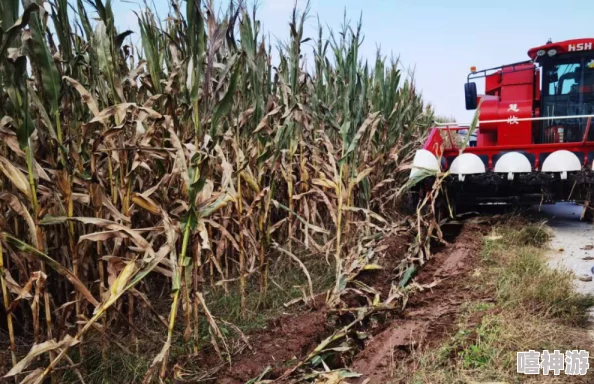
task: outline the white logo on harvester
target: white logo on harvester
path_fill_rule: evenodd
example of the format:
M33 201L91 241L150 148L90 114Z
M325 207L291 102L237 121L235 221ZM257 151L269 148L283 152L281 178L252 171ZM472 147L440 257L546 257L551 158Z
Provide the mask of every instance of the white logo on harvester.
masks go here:
M592 43L579 43L575 44L569 44L568 47L568 52L577 51L591 50L592 48Z

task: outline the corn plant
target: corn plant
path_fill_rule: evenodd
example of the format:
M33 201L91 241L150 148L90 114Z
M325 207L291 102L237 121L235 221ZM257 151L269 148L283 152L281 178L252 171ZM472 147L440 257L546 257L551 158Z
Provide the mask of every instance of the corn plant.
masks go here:
M399 167L410 159L434 115L415 88L413 79L403 75L398 61L387 61L379 51L372 65L360 57L362 22L352 28L347 22L338 34L320 28L310 54L304 29L308 8L290 14L288 44L278 46L278 64L273 63L272 43L263 35L255 10L233 1L219 12L211 1L189 0L185 4L172 0L168 17L161 20L148 5L137 12L141 43L132 45L129 32L115 26L111 0L22 0L4 0L0 5L0 137L0 270L4 310L7 319L12 365L7 377L22 375L31 364L40 368L28 371L28 382L40 383L57 368L75 365L70 348L76 345L81 361L93 344L84 341L98 334L103 352L123 328L136 338L136 319L147 310L163 328L162 347L153 359L145 378L170 375L172 346L181 341L193 355L199 353L204 333L221 358L232 354L219 315L209 309L209 300L238 288L241 297L238 310L241 317L250 317L246 294L255 281L264 300L269 289L269 265L278 259L297 264L309 281L308 296L314 296L310 275L300 257L334 255L336 275L329 306L338 303L357 254L358 237L377 233L398 206L393 194L408 178ZM17 308L27 329L29 354L18 357L12 323ZM153 288L166 281L169 287L168 312L159 312ZM304 55L314 58L314 72L306 71Z

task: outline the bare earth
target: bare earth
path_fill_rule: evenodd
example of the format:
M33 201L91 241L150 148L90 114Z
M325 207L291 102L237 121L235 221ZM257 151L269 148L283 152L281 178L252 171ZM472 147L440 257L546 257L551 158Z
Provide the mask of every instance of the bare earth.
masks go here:
M438 345L444 340L459 314L461 304L476 294L465 285L466 277L471 273L480 249L481 235L480 229L467 224L453 243L437 254L422 270L415 281L420 284L429 284L438 281L437 285L430 290L413 296L404 313L402 319L392 322L389 327L369 341L362 352L358 354L351 367L353 371L363 374L359 381L361 383L368 379L369 384L392 382L396 362L408 360L414 348Z

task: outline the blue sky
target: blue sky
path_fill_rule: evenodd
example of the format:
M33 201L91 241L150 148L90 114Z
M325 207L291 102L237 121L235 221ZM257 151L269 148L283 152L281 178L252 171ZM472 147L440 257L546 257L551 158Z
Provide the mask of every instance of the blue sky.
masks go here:
M529 48L543 44L551 37L554 41L594 36L594 25L591 20L594 13L594 3L586 0L551 1L547 0L497 0L491 1L471 0L311 0L310 17L306 23L305 37L316 37L317 17L334 30L342 24L345 9L348 17L354 24L362 13L365 40L360 53L372 63L376 53L376 47L380 46L384 55L399 57L406 68L414 69L416 86L421 89L426 100L432 103L438 114L456 118L460 122L469 122L473 115L464 108L463 84L471 66L475 65L480 69L528 59L526 52ZM287 27L294 0L258 0L259 8L258 14L264 30L270 33L273 39L287 40L289 31ZM113 0L118 28L137 30L135 15L130 11L139 7L128 0ZM167 0L153 0L160 18L167 17ZM298 6L302 8L307 1L298 0ZM480 79L477 84L480 93L483 88ZM215 0L218 5L228 0Z

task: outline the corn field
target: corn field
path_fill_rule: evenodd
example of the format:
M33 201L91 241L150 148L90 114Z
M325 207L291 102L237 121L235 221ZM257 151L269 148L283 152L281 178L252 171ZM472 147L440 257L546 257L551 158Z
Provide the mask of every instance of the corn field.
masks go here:
M117 28L110 0L1 0L0 5L0 270L3 302L0 334L8 346L7 376L28 383L59 382L65 371L76 371L75 379L84 382L85 374L76 368L92 350L101 350L106 360L110 345L130 336L141 337L136 326L143 317L152 317L158 327L152 342L158 346L144 380L171 377L173 366L171 355L177 345L183 345L184 353L197 354L204 343L212 344L223 360L230 352L229 337L220 327L231 323L208 306L213 298L238 293L235 311L244 319L257 309L245 298L255 291L264 303L271 287L270 270L275 263L292 264L295 274L306 276L305 300L315 295L309 271L301 258L323 259L334 271L327 303L337 305L348 276L364 266L366 240L378 237L398 215L399 192L408 178L407 165L434 116L399 62L385 59L379 52L371 64L361 58L362 24L346 24L337 33L320 27L317 36L304 36L308 8L288 14L287 42L278 44L263 35L255 10L236 0L217 10L212 1L192 0L183 3L171 0L168 15L158 15L148 5L138 11L139 37ZM162 288L167 293L159 297L154 293Z

